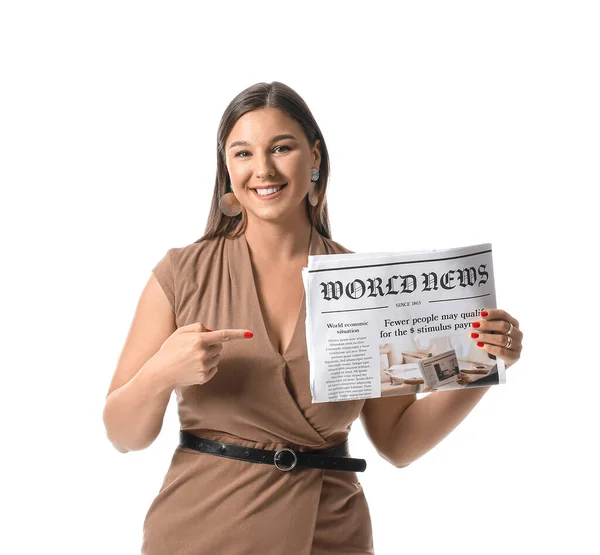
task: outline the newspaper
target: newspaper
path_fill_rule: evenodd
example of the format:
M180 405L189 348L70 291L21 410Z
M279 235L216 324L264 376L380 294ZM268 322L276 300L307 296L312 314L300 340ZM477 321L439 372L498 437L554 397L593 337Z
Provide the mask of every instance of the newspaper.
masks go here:
M309 256L308 265L302 271L306 302L306 334L312 399L314 403L362 399L501 384L505 383L505 362L478 347L469 334L478 331L470 323L481 319L481 309L496 308L491 243L464 247L423 251L368 253L352 253Z

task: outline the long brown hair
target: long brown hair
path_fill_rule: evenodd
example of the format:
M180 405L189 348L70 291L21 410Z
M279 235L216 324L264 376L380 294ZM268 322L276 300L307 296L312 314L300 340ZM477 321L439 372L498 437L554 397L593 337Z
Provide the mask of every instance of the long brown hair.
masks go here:
M312 207L306 198L306 207L309 220L324 237L331 239L330 225L325 197L330 169L328 151L322 133L306 103L294 90L280 82L274 81L270 83L261 82L248 87L236 96L227 107L222 116L217 133L217 169L211 206L204 235L194 243L217 236L235 237L245 232L247 224L245 209L237 216L231 217L224 215L218 206L220 197L231 190L229 177L225 161L225 142L237 120L247 112L267 107L280 109L300 124L308 141L309 146L313 147L316 140L320 140L321 159L317 184L319 195L317 206Z

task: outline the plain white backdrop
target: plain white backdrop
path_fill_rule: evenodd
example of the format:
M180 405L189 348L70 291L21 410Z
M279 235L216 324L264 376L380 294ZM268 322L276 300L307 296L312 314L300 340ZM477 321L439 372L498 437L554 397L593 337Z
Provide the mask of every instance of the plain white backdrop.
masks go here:
M152 268L170 247L187 245L203 235L215 176L217 125L226 106L237 93L256 82L278 80L292 87L305 99L324 133L332 168L328 197L333 239L355 251L400 251L492 242L498 305L518 319L525 336L522 359L507 371L507 384L492 388L461 425L438 446L407 468L397 469L378 457L357 420L350 435L351 455L368 459L368 470L360 476L371 511L376 555L447 553L597 553L598 462L597 360L598 203L600 138L598 13L595 2L301 2L121 2L2 2L0 10L0 154L2 270L2 353L1 454L2 553L129 554L140 551L143 517L160 486L179 436L174 395L160 436L146 451L119 454L106 438L102 418L106 393L139 297Z

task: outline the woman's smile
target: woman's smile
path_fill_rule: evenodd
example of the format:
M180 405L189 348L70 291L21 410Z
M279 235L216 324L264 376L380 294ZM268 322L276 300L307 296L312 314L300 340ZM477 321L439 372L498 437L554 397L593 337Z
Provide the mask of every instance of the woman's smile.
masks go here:
M267 200L272 199L280 195L287 185L287 183L282 186L275 186L273 187L252 189L256 196L263 200Z

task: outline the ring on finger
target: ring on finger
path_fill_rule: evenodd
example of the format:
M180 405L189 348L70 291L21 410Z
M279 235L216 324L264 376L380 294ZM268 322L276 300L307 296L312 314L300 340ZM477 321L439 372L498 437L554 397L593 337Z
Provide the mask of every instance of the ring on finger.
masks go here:
M503 335L510 336L513 329L513 324L509 322L509 327L507 331Z
M504 347L504 348L509 349L511 347L512 343L512 337L508 336L507 337L507 341Z

